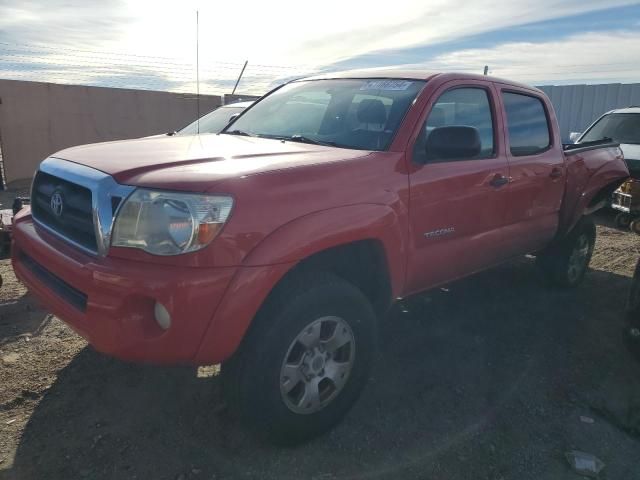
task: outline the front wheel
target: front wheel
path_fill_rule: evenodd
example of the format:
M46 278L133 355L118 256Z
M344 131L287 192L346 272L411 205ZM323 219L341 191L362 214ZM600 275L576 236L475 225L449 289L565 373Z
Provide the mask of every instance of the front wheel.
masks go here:
M595 225L591 217L583 217L569 234L537 257L537 262L544 275L551 284L562 287L569 288L576 287L583 279L587 271L595 243L596 233Z
M355 286L332 274L321 272L296 278L279 287L260 313L237 354L223 368L223 379L229 403L246 423L276 443L291 444L302 442L320 434L334 426L348 411L357 399L367 380L374 350L376 319L375 314L368 300Z

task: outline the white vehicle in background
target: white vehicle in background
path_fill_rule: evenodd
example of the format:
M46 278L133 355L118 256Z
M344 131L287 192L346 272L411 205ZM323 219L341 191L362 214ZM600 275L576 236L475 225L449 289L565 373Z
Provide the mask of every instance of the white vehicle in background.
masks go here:
M630 107L612 110L604 114L593 123L584 133L572 132L570 135L570 140L576 143L584 143L609 138L613 141L619 143L632 178L640 179L640 107Z
M583 134L572 132L569 138L577 144L584 144L606 138L620 144L631 178L620 186L613 194L610 206L619 213L615 217L615 225L624 229L628 228L634 232L640 234L640 107L629 107L609 111L596 120Z
M251 101L245 102L240 102L224 105L201 117L200 119L193 122L180 130L179 130L168 135L194 135L198 133L218 133L247 108L255 102Z

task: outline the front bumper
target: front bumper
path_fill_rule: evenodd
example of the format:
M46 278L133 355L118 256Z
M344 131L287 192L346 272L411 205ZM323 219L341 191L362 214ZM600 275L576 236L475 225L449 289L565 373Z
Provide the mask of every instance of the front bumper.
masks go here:
M236 267L218 268L201 268L160 265L107 257L95 257L84 253L36 226L30 216L23 216L14 226L12 261L16 275L43 304L49 310L68 324L98 350L125 360L165 364L192 364L218 305L236 271ZM161 303L170 313L172 320L171 327L164 331L157 325L154 315L155 302ZM210 358L215 358L215 352L209 352Z

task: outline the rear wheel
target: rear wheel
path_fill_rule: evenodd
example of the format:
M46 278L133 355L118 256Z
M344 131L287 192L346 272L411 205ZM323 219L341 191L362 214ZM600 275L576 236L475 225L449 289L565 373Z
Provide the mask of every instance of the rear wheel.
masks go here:
M636 267L629 294L626 311L626 318L625 327L623 333L623 338L627 347L634 356L640 360L640 261L638 261Z
M537 262L543 273L549 282L554 285L567 288L575 287L582 281L587 270L594 249L596 234L595 225L591 217L583 217L567 236L538 256Z
M637 317L638 321L637 323L640 325L640 260L637 266L635 274L632 281L627 302L627 312L635 317Z
M375 343L375 314L367 299L355 286L331 274L322 272L297 278L280 287L257 318L239 351L223 368L223 379L230 406L234 408L244 422L277 443L294 444L313 438L334 426L348 411L357 399L367 380Z

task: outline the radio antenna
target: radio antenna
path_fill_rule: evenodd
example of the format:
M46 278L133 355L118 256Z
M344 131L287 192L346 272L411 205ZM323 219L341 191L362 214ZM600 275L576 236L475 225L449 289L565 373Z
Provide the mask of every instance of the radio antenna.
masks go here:
M196 93L197 115L197 133L199 136L200 132L199 122L200 120L200 97L199 74L199 12L197 9L196 14Z

